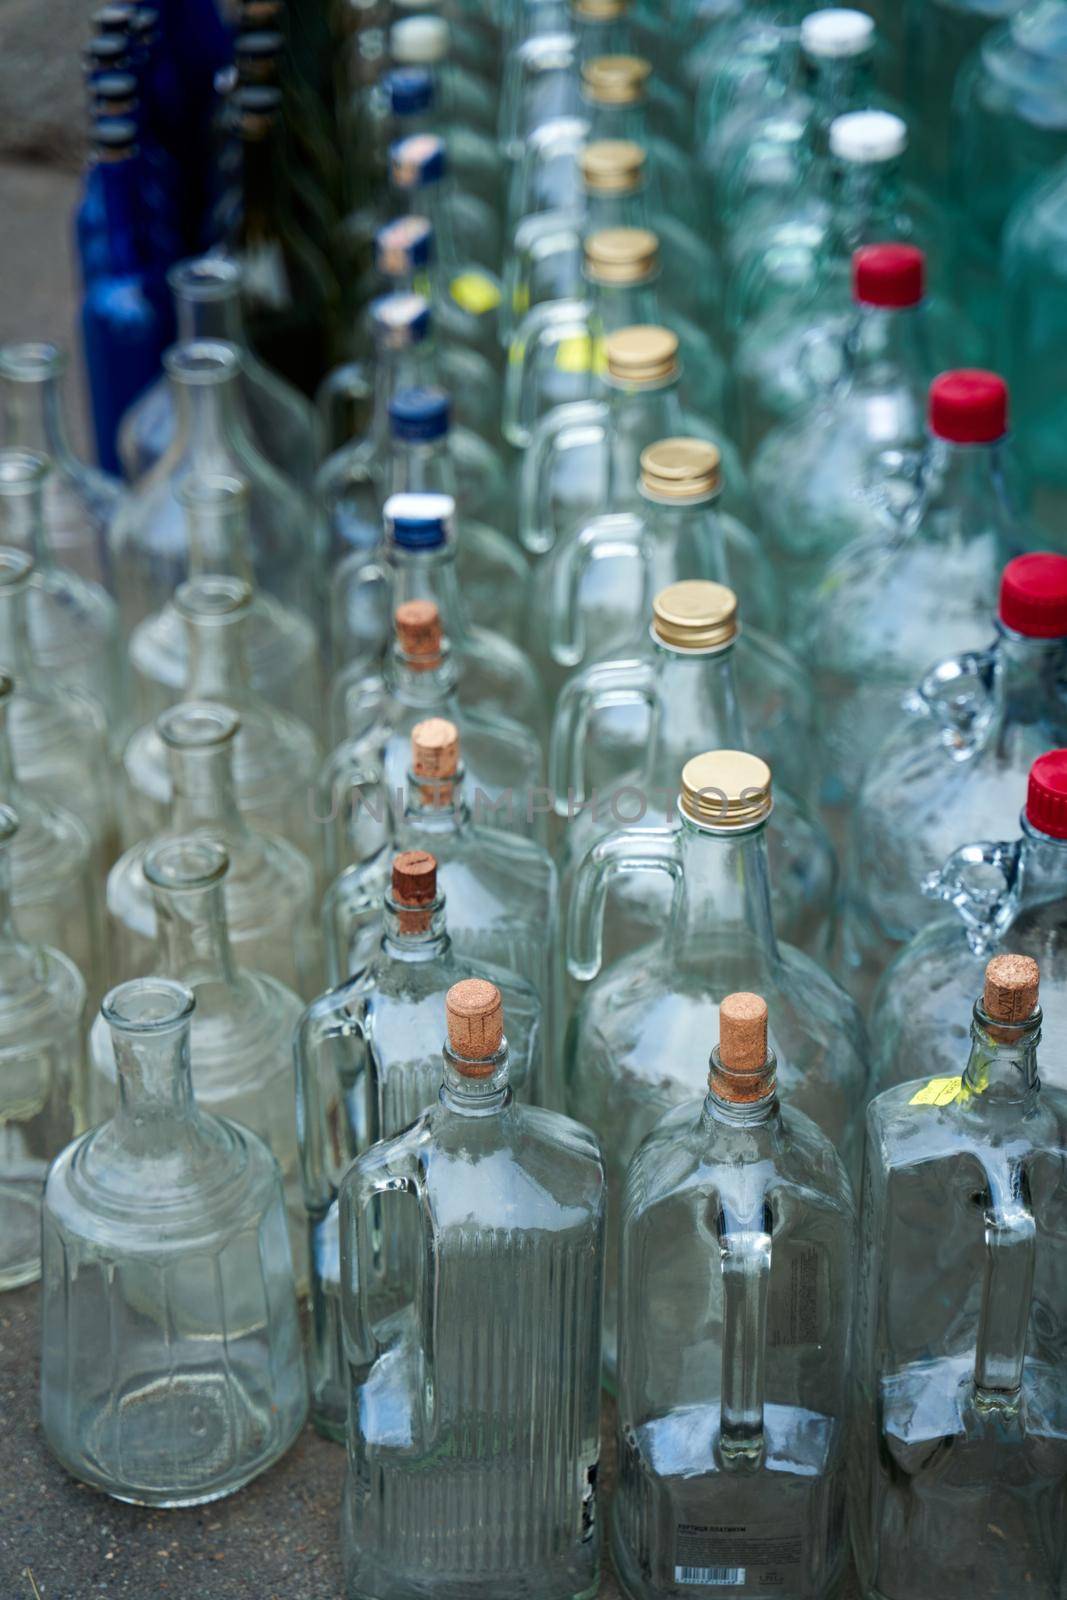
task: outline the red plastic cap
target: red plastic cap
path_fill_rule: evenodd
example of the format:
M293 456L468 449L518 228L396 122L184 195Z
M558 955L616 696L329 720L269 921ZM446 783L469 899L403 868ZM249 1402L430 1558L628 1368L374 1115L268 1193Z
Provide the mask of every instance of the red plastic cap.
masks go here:
M1052 638L1067 637L1067 556L1049 553L1023 554L1009 562L1002 574L999 603L999 618L1004 626L1019 634L1034 638Z
M1008 389L1004 380L998 374L978 369L961 369L941 374L932 382L929 393L929 422L934 435L955 443L990 443L1004 436L1007 430Z
M1030 770L1026 810L1027 821L1039 832L1057 839L1067 839L1067 749L1056 749L1046 753L1036 759Z
M854 299L860 303L885 308L902 309L918 305L923 298L925 283L925 257L923 251L913 245L888 243L863 246L855 251L852 258Z

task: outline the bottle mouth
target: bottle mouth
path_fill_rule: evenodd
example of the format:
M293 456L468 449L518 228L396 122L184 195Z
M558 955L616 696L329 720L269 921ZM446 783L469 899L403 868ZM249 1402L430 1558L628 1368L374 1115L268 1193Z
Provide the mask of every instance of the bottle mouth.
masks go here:
M34 564L32 558L23 552L15 549L0 547L0 589L5 589L11 592L27 586L34 570Z
M234 296L241 290L242 274L239 264L225 258L204 256L179 262L170 268L166 279L175 296L202 303L223 301Z
M173 892L200 891L223 881L229 869L229 855L222 843L208 836L189 835L159 842L146 852L143 864L145 878L153 887Z
M164 978L150 977L126 981L112 989L104 998L101 1009L105 1021L112 1028L130 1034L159 1034L184 1026L195 1009L195 995L186 985Z
M18 447L12 447L0 450L0 496L8 498L24 495L31 495L39 491L51 470L49 461L45 456L36 452Z
M241 367L240 353L235 345L224 341L196 340L172 346L164 353L163 363L169 377L187 386L204 386L228 381Z
M67 369L67 355L51 342L23 342L4 345L0 350L0 376L22 382L44 382L53 377L60 375Z
M174 597L175 608L184 619L196 622L230 619L247 613L252 603L252 589L243 580L211 574L188 580L179 586Z
M185 749L210 749L225 746L235 738L240 726L240 721L236 714L226 707L206 702L198 703L187 702L163 711L157 720L157 729L165 744L172 748Z

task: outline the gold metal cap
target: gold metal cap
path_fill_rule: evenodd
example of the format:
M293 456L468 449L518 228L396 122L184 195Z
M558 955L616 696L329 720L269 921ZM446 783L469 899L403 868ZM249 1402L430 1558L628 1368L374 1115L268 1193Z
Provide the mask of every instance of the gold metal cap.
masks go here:
M586 238L584 245L584 263L587 276L594 282L605 284L630 284L643 282L655 274L659 264L659 238L652 230L635 227L618 227L599 230Z
M582 88L587 98L595 103L605 105L621 105L639 103L644 97L646 84L652 70L650 63L642 58L628 55L613 55L591 58L582 65Z
M650 498L667 502L696 500L717 494L722 486L721 454L716 446L707 441L689 437L676 437L657 441L645 448L640 457L642 492Z
M629 0L572 0L572 12L582 20L605 21L613 20L625 14L629 7Z
M601 195L632 192L638 188L643 178L646 155L645 149L634 141L604 139L592 141L583 148L579 157L579 166L584 186L588 193Z
M649 325L635 325L616 331L605 339L605 353L608 376L620 382L639 384L657 384L672 378L678 371L678 337L666 328Z
M653 633L665 644L683 650L704 651L723 647L735 638L738 630L736 596L730 588L710 581L688 580L671 585L659 592L653 600Z
M690 819L705 826L725 830L750 828L764 821L772 811L772 782L770 768L761 759L745 752L726 750L719 750L698 755L685 764L681 780L681 808Z

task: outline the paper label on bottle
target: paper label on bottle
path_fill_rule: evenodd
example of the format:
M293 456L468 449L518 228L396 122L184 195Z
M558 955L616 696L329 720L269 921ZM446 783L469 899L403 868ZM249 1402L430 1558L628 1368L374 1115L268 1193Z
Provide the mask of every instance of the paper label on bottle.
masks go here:
M795 1577L802 1563L803 1543L802 1533L788 1534L770 1524L700 1524L682 1523L675 1527L674 1560L674 1580L676 1584L731 1589L767 1589L783 1586L791 1576Z
M561 340L556 348L555 365L559 371L570 374L577 374L592 371L601 376L607 369L606 355L603 339L593 339L587 335L576 335Z
M943 1106L953 1103L960 1097L962 1086L962 1076L932 1078L909 1099L909 1105L922 1105Z
M820 1255L814 1246L791 1253L786 1271L773 1272L767 1314L767 1342L770 1349L819 1343L820 1337Z
M474 315L481 315L495 309L501 302L501 293L497 284L488 276L475 272L467 272L459 275L451 280L450 290L453 300L464 310Z

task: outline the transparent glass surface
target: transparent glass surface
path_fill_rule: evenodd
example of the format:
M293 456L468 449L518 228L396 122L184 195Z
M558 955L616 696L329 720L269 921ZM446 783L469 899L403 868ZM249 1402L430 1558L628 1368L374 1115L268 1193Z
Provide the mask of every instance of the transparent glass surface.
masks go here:
M311 1378L313 1418L320 1432L344 1440L349 1386L343 1344L337 1193L350 1161L380 1139L395 1137L437 1099L441 1076L440 1043L445 1027L445 995L453 984L475 976L494 983L501 992L508 1019L512 1090L525 1102L540 1099L542 1065L541 1008L534 989L508 971L457 955L447 931L447 911L443 895L416 911L406 910L387 894L376 925L382 930L377 948L346 982L320 995L302 1015L295 1037L299 1129L311 1244Z
M256 1134L198 1108L192 1093L188 1033L195 1000L184 986L155 977L121 985L104 1004L121 1082L116 1116L69 1145L51 1168L45 1193L43 1227L41 1413L45 1439L68 1472L117 1498L151 1506L195 1505L229 1494L276 1461L298 1434L307 1411L306 1378L281 1184L275 1161Z
M307 999L321 988L321 948L315 918L315 871L297 847L277 836L250 828L238 806L232 766L239 719L226 707L207 702L179 704L162 715L157 726L168 752L171 800L168 826L160 835L129 848L114 865L107 879L107 906L110 914L115 969L124 975L141 976L153 970L158 934L155 910L144 868L145 854L155 841L204 831L224 845L230 862L223 893L230 938L238 962L244 967L265 973Z
M853 1173L858 1166L869 1051L862 1019L852 1002L818 963L775 937L762 827L717 834L682 818L680 829L624 829L597 843L578 871L571 908L568 960L571 975L589 984L569 1022L564 1065L567 1109L597 1131L605 1148L609 1187L609 1232L604 1362L614 1372L618 1232L625 1172L632 1153L666 1110L693 1097L702 1070L692 1059L691 1041L717 1033L719 1000L744 989L764 995L771 1013L771 1038L784 1097L819 1123ZM667 872L679 883L670 917L658 941L600 970L605 889L617 866Z
M866 1593L919 1600L951 1593L973 1580L990 1593L1054 1596L1061 1585L1062 1545L1058 1530L1067 1458L1063 1435L1058 1331L1065 1315L1061 1240L1062 1178L1067 1112L1063 1093L1039 1083L1040 1011L1017 1028L998 1027L976 1006L970 1055L960 1049L952 1082L931 1083L925 1048L913 1058L911 1080L878 1096L869 1110L854 1406L851 1521L861 1584Z
M508 1090L506 1045L488 1077L469 1078L447 1053L441 1099L404 1133L365 1152L347 1172L340 1195L342 1281L351 1399L342 1541L347 1595L416 1600L430 1589L449 1600L496 1596L591 1597L597 1587L599 1552L596 1481L599 1446L599 1369L605 1179L597 1141L588 1130L555 1113L521 1106ZM398 1237L412 1261L408 1305L391 1306L384 1269Z
M0 1292L34 1281L40 1273L40 1227L41 1195L49 1164L85 1124L85 1068L83 1035L86 983L72 962L58 950L24 940L13 914L12 857L20 822L10 806L0 804L0 1128Z
M730 1103L711 1089L703 1103L692 1099L663 1116L637 1152L627 1174L622 1217L618 1431L620 1478L612 1522L614 1559L627 1593L645 1600L737 1589L748 1595L823 1597L837 1591L849 1556L844 1520L849 1362L856 1220L849 1180L833 1146L808 1118L775 1096L772 1057L766 1094L748 1104ZM726 1075L716 1051L711 1064L720 1084Z
M43 490L48 539L56 561L88 582L110 587L106 532L124 499L124 490L117 480L78 458L69 443L62 401L62 385L68 358L57 346L47 343L16 343L0 347L0 416L3 445L28 449L46 456L53 466Z
M240 393L247 427L261 454L308 494L322 451L321 424L314 407L300 391L269 368L252 352L245 335L241 305L242 268L236 261L206 256L177 263L167 275L175 306L179 341L220 340L230 342L241 351ZM173 386L163 376L128 409L119 430L118 448L126 475L133 483L143 477L169 449L180 425Z
M901 86L923 118L925 182L942 191L948 182L953 162L951 119L954 89L959 70L984 35L993 27L1020 10L1024 0L906 0L903 9L904 38L908 67Z

